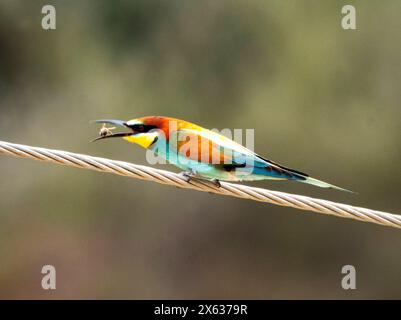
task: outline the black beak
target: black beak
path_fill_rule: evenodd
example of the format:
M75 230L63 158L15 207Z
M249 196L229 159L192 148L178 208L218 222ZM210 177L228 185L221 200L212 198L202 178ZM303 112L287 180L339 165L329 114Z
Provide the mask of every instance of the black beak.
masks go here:
M112 133L112 132L101 135L95 139L90 142L94 142L102 139L109 138L122 137L129 136L133 134L133 131L129 132L115 133ZM102 119L100 120L95 120L91 121L91 123L110 124L128 128L125 121L120 120L108 119Z
M121 120L107 119L101 119L99 120L93 120L89 122L92 123L109 124L111 124L123 127L126 126L126 122Z

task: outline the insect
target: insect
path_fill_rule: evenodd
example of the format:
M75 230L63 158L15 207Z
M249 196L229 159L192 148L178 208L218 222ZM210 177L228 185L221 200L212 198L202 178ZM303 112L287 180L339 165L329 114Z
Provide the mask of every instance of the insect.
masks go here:
M104 123L99 132L99 136L104 137L114 134L112 132L112 130L116 129L116 127L106 127L106 123L105 125Z

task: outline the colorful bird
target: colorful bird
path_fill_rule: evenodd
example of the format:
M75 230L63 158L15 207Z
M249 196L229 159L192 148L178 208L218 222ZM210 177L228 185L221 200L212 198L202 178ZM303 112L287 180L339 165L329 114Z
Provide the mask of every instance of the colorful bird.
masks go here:
M93 141L109 138L120 137L130 142L137 144L150 151L183 170L182 174L189 180L194 177L205 178L213 181L219 187L219 181L251 181L268 179L281 180L290 180L309 184L325 188L331 188L344 191L350 191L310 177L306 174L286 167L258 155L249 149L234 141L218 133L186 121L168 117L158 116L147 116L127 121L106 119L102 120L95 120L94 122L103 124L99 137ZM106 128L104 124L110 124L128 128L130 132L114 133L111 130L116 128Z

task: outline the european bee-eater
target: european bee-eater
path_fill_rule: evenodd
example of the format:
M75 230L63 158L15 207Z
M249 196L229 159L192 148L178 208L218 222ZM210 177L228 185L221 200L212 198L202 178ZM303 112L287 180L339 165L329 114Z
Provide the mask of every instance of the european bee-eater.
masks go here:
M146 149L150 150L170 163L184 170L184 175L189 179L194 176L213 180L219 186L219 180L226 181L251 181L268 179L281 180L291 180L321 187L350 191L310 177L306 174L283 166L260 156L254 152L238 143L216 132L201 127L195 124L182 120L160 116L147 116L127 121L106 119L102 120L95 120L94 122L103 124L99 137L93 141L108 138L121 137L129 142L137 144ZM111 132L111 128L106 128L104 124L110 124L128 128L130 132L115 133Z

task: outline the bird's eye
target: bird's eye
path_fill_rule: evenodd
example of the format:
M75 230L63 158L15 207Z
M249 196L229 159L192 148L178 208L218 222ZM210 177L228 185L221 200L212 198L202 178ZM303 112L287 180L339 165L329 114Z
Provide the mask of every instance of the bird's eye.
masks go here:
M153 125L145 124L132 124L134 125L129 125L127 126L133 130L133 131L142 133L146 133L153 129L157 129L157 126Z

